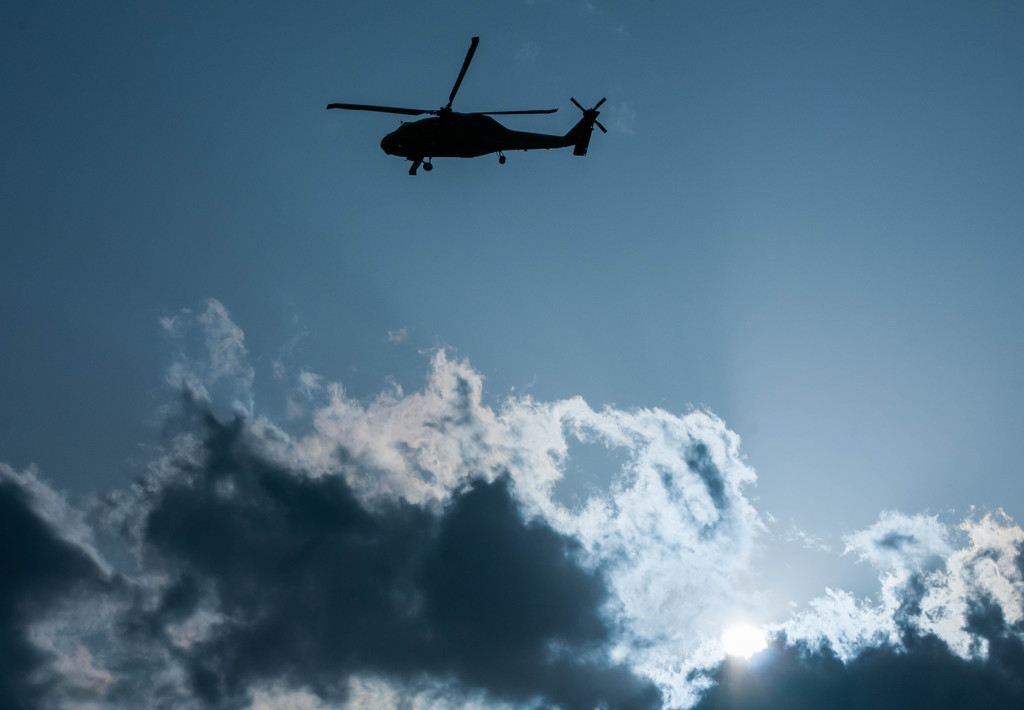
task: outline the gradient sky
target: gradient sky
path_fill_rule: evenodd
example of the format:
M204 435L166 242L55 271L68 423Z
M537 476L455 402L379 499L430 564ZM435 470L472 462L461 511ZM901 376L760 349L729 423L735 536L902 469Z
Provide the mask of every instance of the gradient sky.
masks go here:
M831 587L884 605L885 577L905 568L875 554L887 539L926 539L931 519L954 537L961 520L1024 513L1018 442L1024 427L1024 47L1024 5L1010 2L311 2L297 8L276 3L9 3L0 21L0 215L0 460L22 488L30 465L80 511L91 497L128 489L160 457L176 386L194 393L225 421L233 406L299 440L310 432L330 381L366 407L382 390L413 399L452 368L483 381L480 408L559 406L579 396L619 434L566 431L567 454L552 499L576 513L637 457L648 430L628 417L655 410L674 426L701 428L685 415L707 413L742 442L714 466L756 471L757 485L734 481L744 556L737 607L758 623L785 625ZM436 170L410 178L405 163L380 151L379 140L399 124L399 116L323 110L335 101L431 108L444 105L472 35L482 40L454 107L468 111L559 107L553 116L506 117L509 127L563 134L578 118L569 96L588 106L608 97L587 157L566 150L436 162ZM590 544L588 535L545 508L552 531ZM947 560L966 549L936 533L931 551ZM229 364L203 349L216 340L242 347ZM640 625L606 632L626 647L641 638ZM488 685L454 661L453 672L475 688Z

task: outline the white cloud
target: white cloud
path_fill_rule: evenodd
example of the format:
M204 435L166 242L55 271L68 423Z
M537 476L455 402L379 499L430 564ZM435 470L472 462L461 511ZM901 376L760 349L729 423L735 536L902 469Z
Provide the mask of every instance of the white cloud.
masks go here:
M385 342L396 344L404 343L407 339L408 335L407 329L403 327L393 331L388 329L385 339Z
M405 395L396 384L366 404L348 396L340 383L326 384L328 403L313 412L313 432L295 442L295 450L303 464L315 472L325 473L341 470L357 493L369 501L382 498L401 498L414 503L422 504L445 501L451 491L470 476L481 475L492 478L501 472L500 432L494 412L481 403L482 378L464 362L452 361L442 352L435 353L427 386L423 391ZM371 479L360 473L365 470L375 471Z
M789 528L780 536L784 541L798 543L805 549L820 552L831 552L831 546L821 537L808 532L799 527L794 523L790 523Z
M1024 576L1019 562L1024 551L1024 531L1000 511L999 515L986 515L980 520L967 519L958 527L967 537L967 544L946 557L944 570L930 577L928 589L921 602L921 628L943 639L954 651L965 657L974 654L977 645L967 630L971 605L981 600L995 604L1000 610L1007 625L1018 624L1024 614Z
M991 604L997 607L1008 632L1024 640L1024 634L1010 629L1024 618L1024 573L1020 562L1024 549L1024 531L1002 512L977 520L969 518L953 530L933 516L904 514L891 511L883 513L876 524L846 536L847 551L872 564L879 572L880 594L878 600L856 599L846 592L828 590L825 596L810 602L810 609L777 626L792 640L801 639L817 644L827 642L843 658L849 658L866 647L885 642L899 647L904 629L939 637L953 652L964 658L984 656L987 645L971 628L971 615L980 605ZM952 541L959 531L959 547Z
M784 632L790 641L805 641L816 647L828 643L841 659L848 660L865 647L888 643L898 643L898 630L890 613L882 606L857 598L845 591L826 588L824 595L811 601L808 608L782 623L773 625L772 630Z
M845 536L846 547L844 554L857 554L860 560L869 562L878 569L901 574L934 570L951 552L948 529L935 516L919 515L907 515L894 511L886 511L881 514L878 522L866 529Z

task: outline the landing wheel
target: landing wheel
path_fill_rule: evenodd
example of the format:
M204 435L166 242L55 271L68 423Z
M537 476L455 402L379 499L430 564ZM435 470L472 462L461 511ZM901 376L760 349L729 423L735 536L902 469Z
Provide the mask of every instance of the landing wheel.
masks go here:
M423 167L425 171L430 172L433 168L433 167L432 163L428 162L427 162L423 164Z
M499 156L498 160L499 164L505 164L507 159L503 154L499 154Z

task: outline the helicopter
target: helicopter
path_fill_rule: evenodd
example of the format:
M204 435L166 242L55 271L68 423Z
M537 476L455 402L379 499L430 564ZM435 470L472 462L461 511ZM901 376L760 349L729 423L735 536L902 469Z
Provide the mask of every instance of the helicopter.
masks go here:
M338 109L368 111L414 116L429 114L433 117L403 123L398 129L383 138L380 145L386 154L403 157L412 162L409 173L414 176L421 165L428 172L433 169L432 160L437 157L471 158L497 153L499 165L506 162L505 151L547 149L573 147L573 155L580 156L586 155L594 125L607 134L606 128L597 120L598 109L607 99L602 99L590 109L586 109L573 98L569 100L582 111L583 117L564 135L547 134L510 130L491 117L495 115L534 114L554 114L558 109L497 111L463 113L452 110L452 104L474 55L480 39L474 36L446 105L435 110L346 103L330 103L326 109Z

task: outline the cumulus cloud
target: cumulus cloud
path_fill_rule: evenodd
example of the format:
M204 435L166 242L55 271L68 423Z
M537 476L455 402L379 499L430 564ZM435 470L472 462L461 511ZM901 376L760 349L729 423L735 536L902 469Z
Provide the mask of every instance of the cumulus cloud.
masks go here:
M181 621L206 608L221 619L204 636L177 650L187 666L191 690L213 708L238 702L254 686L272 681L312 688L322 697L342 697L346 688L337 684L356 672L410 679L425 673L520 702L541 696L566 708L586 708L606 701L621 707L653 707L657 694L653 687L603 656L601 648L611 632L599 614L605 594L602 578L572 562L572 542L541 523L526 523L519 514L506 479L471 481L438 514L399 500L370 510L361 505L341 475L308 476L265 459L249 444L251 433L241 419L225 424L200 411L205 432L201 465L164 484L150 503L143 532L151 563L172 581L153 610L140 612L134 624L163 635L169 621Z
M515 697L516 678L510 667L529 669L537 697L560 697L566 707L634 696L641 705L660 695L676 705L692 697L687 675L736 606L744 604L744 581L761 523L744 492L756 480L753 471L741 460L738 437L721 420L703 411L680 416L661 410L593 409L581 398L540 403L528 397L510 397L494 409L483 402L483 377L465 361L434 352L425 386L409 394L393 383L375 399L355 400L341 386L310 375L298 387L311 408L311 430L293 438L257 416L222 424L208 412L186 420L177 438L183 471L209 471L228 439L245 455L243 467L278 472L281 481L319 492L299 499L306 505L336 491L321 504L337 518L346 508L387 528L406 518L411 528L393 532L394 541L422 541L434 535L454 551L448 554L473 562L438 577L416 577L411 569L394 570L408 587L387 592L409 607L402 618L443 625L451 638L461 638L450 655L415 640L426 632L404 627L394 631L410 654L433 657L435 665L417 669L434 678L455 675L469 688L482 688L497 697ZM245 501L256 487L219 463L216 481L200 486L193 477L180 491L165 459L159 484L131 504L146 525L135 527L142 546L159 558L169 579L206 549L207 539L235 540L234 531L222 529L232 518L219 508L201 520L174 524L162 497L176 490L173 511L200 502L199 491L210 490L208 504ZM576 443L604 447L617 453L623 464L609 491L596 493L571 510L555 500L553 488L563 478L571 448ZM493 608L484 607L470 624L431 604L429 580L460 580L433 597L450 598L482 576L505 580L494 592L520 605L501 611L506 625L491 628ZM505 531L492 540L493 557L458 548L454 542L486 539L487 532L466 524L460 533L446 538L445 525L459 520L479 520L474 510L490 510L489 519L505 520ZM358 650L370 659L342 667L349 675L397 677L392 660L372 659L366 638L347 650L347 659ZM242 659L234 671L209 682L210 697L229 696L252 682L275 679L244 675ZM185 578L206 580L207 605L235 597L215 582L219 563L188 571ZM470 633L505 636L505 660L492 667L493 652L458 655L483 642ZM394 554L422 571L441 562L424 548ZM217 371L197 360L182 380L204 383ZM202 335L204 323L182 312L176 326ZM256 610L217 608L226 619L258 617ZM253 541L259 561L273 556L273 544ZM516 564L551 563L529 574L513 574ZM182 553L188 531L215 529L197 534L195 549ZM587 701L573 699L574 688L587 686L593 694ZM307 579L305 587L332 589L329 579ZM230 659L235 638L214 654ZM547 579L546 584L517 586L516 580ZM529 621L547 619L551 626L532 630ZM264 520L259 528L280 529L278 522ZM193 406L206 407L209 400L195 396ZM192 670L194 680L203 676L201 662ZM545 665L536 665L542 639ZM221 432L215 441L198 430ZM559 606L559 589L565 586L564 608ZM534 550L522 559L516 550Z
M716 671L717 689L707 696L700 707L907 707L952 708L981 703L995 707L1018 707L1024 699L1024 531L1003 511L949 527L933 516L883 513L875 525L847 536L847 550L878 569L880 590L877 600L856 599L846 592L832 590L809 605L809 609L778 626L780 641L763 667L754 670L745 690L735 687L739 681L726 665ZM768 684L755 694L752 689L756 683Z
M506 474L513 493L528 517L536 518L578 542L587 565L604 569L612 594L606 608L620 630L614 640L617 655L631 661L681 703L689 694L690 658L710 639L716 637L728 616L745 603L744 578L762 523L743 492L756 478L739 453L739 438L714 416L701 411L679 416L657 409L627 412L613 408L593 409L580 397L547 403L524 397L507 399L497 411L483 404L483 378L470 365L438 351L432 357L427 384L420 392L405 393L395 385L368 403L350 398L340 384L327 385L328 400L313 413L313 431L277 447L279 460L295 459L315 475L342 475L360 500L369 506L396 499L420 506L441 506L472 477L491 482ZM572 442L584 442L617 451L625 462L607 494L592 496L577 510L570 510L555 501L553 487L563 477Z
M958 657L984 657L987 643L971 618L982 607L998 614L1008 633L1024 632L1024 575L1020 566L1024 549L1024 531L1001 511L996 515L988 514L979 519L967 519L953 529L932 516L885 512L873 526L846 536L847 550L875 567L879 574L880 592L878 602L858 601L842 593L833 592L811 604L811 612L790 619L783 629L792 637L823 640L846 658L873 642L899 643L906 634L932 635L943 641Z
M488 405L480 372L442 350L431 354L425 386L408 393L392 381L376 398L356 399L340 384L306 370L293 377L274 370L308 428L289 434L257 410L243 334L221 303L212 300L161 322L178 349L167 380L179 395L166 411L165 446L130 490L109 492L88 512L133 550L135 566L116 573L97 551L87 516L30 472L0 467L3 539L24 539L30 556L4 547L12 574L0 582L1 650L0 705L18 708L62 702L69 707L280 708L593 708L821 706L864 707L896 690L887 669L899 669L921 698L933 698L923 685L930 672L998 703L1019 697L1024 626L1024 531L1002 512L950 525L933 516L885 512L873 526L845 535L846 553L878 571L879 594L865 599L831 588L792 616L769 625L775 644L745 669L723 658L720 633L739 613L757 605L756 559L770 516L759 514L748 494L757 478L742 456L739 437L712 413L592 407L580 397L550 402L514 395ZM554 494L580 446L606 449L618 464L607 489L590 489L571 507ZM792 525L799 540L825 554L819 538Z
M934 516L918 515L909 516L895 511L888 511L881 515L879 521L867 529L847 535L845 554L857 554L862 561L867 561L880 570L900 575L927 572L942 566L944 560L951 552L947 528Z

